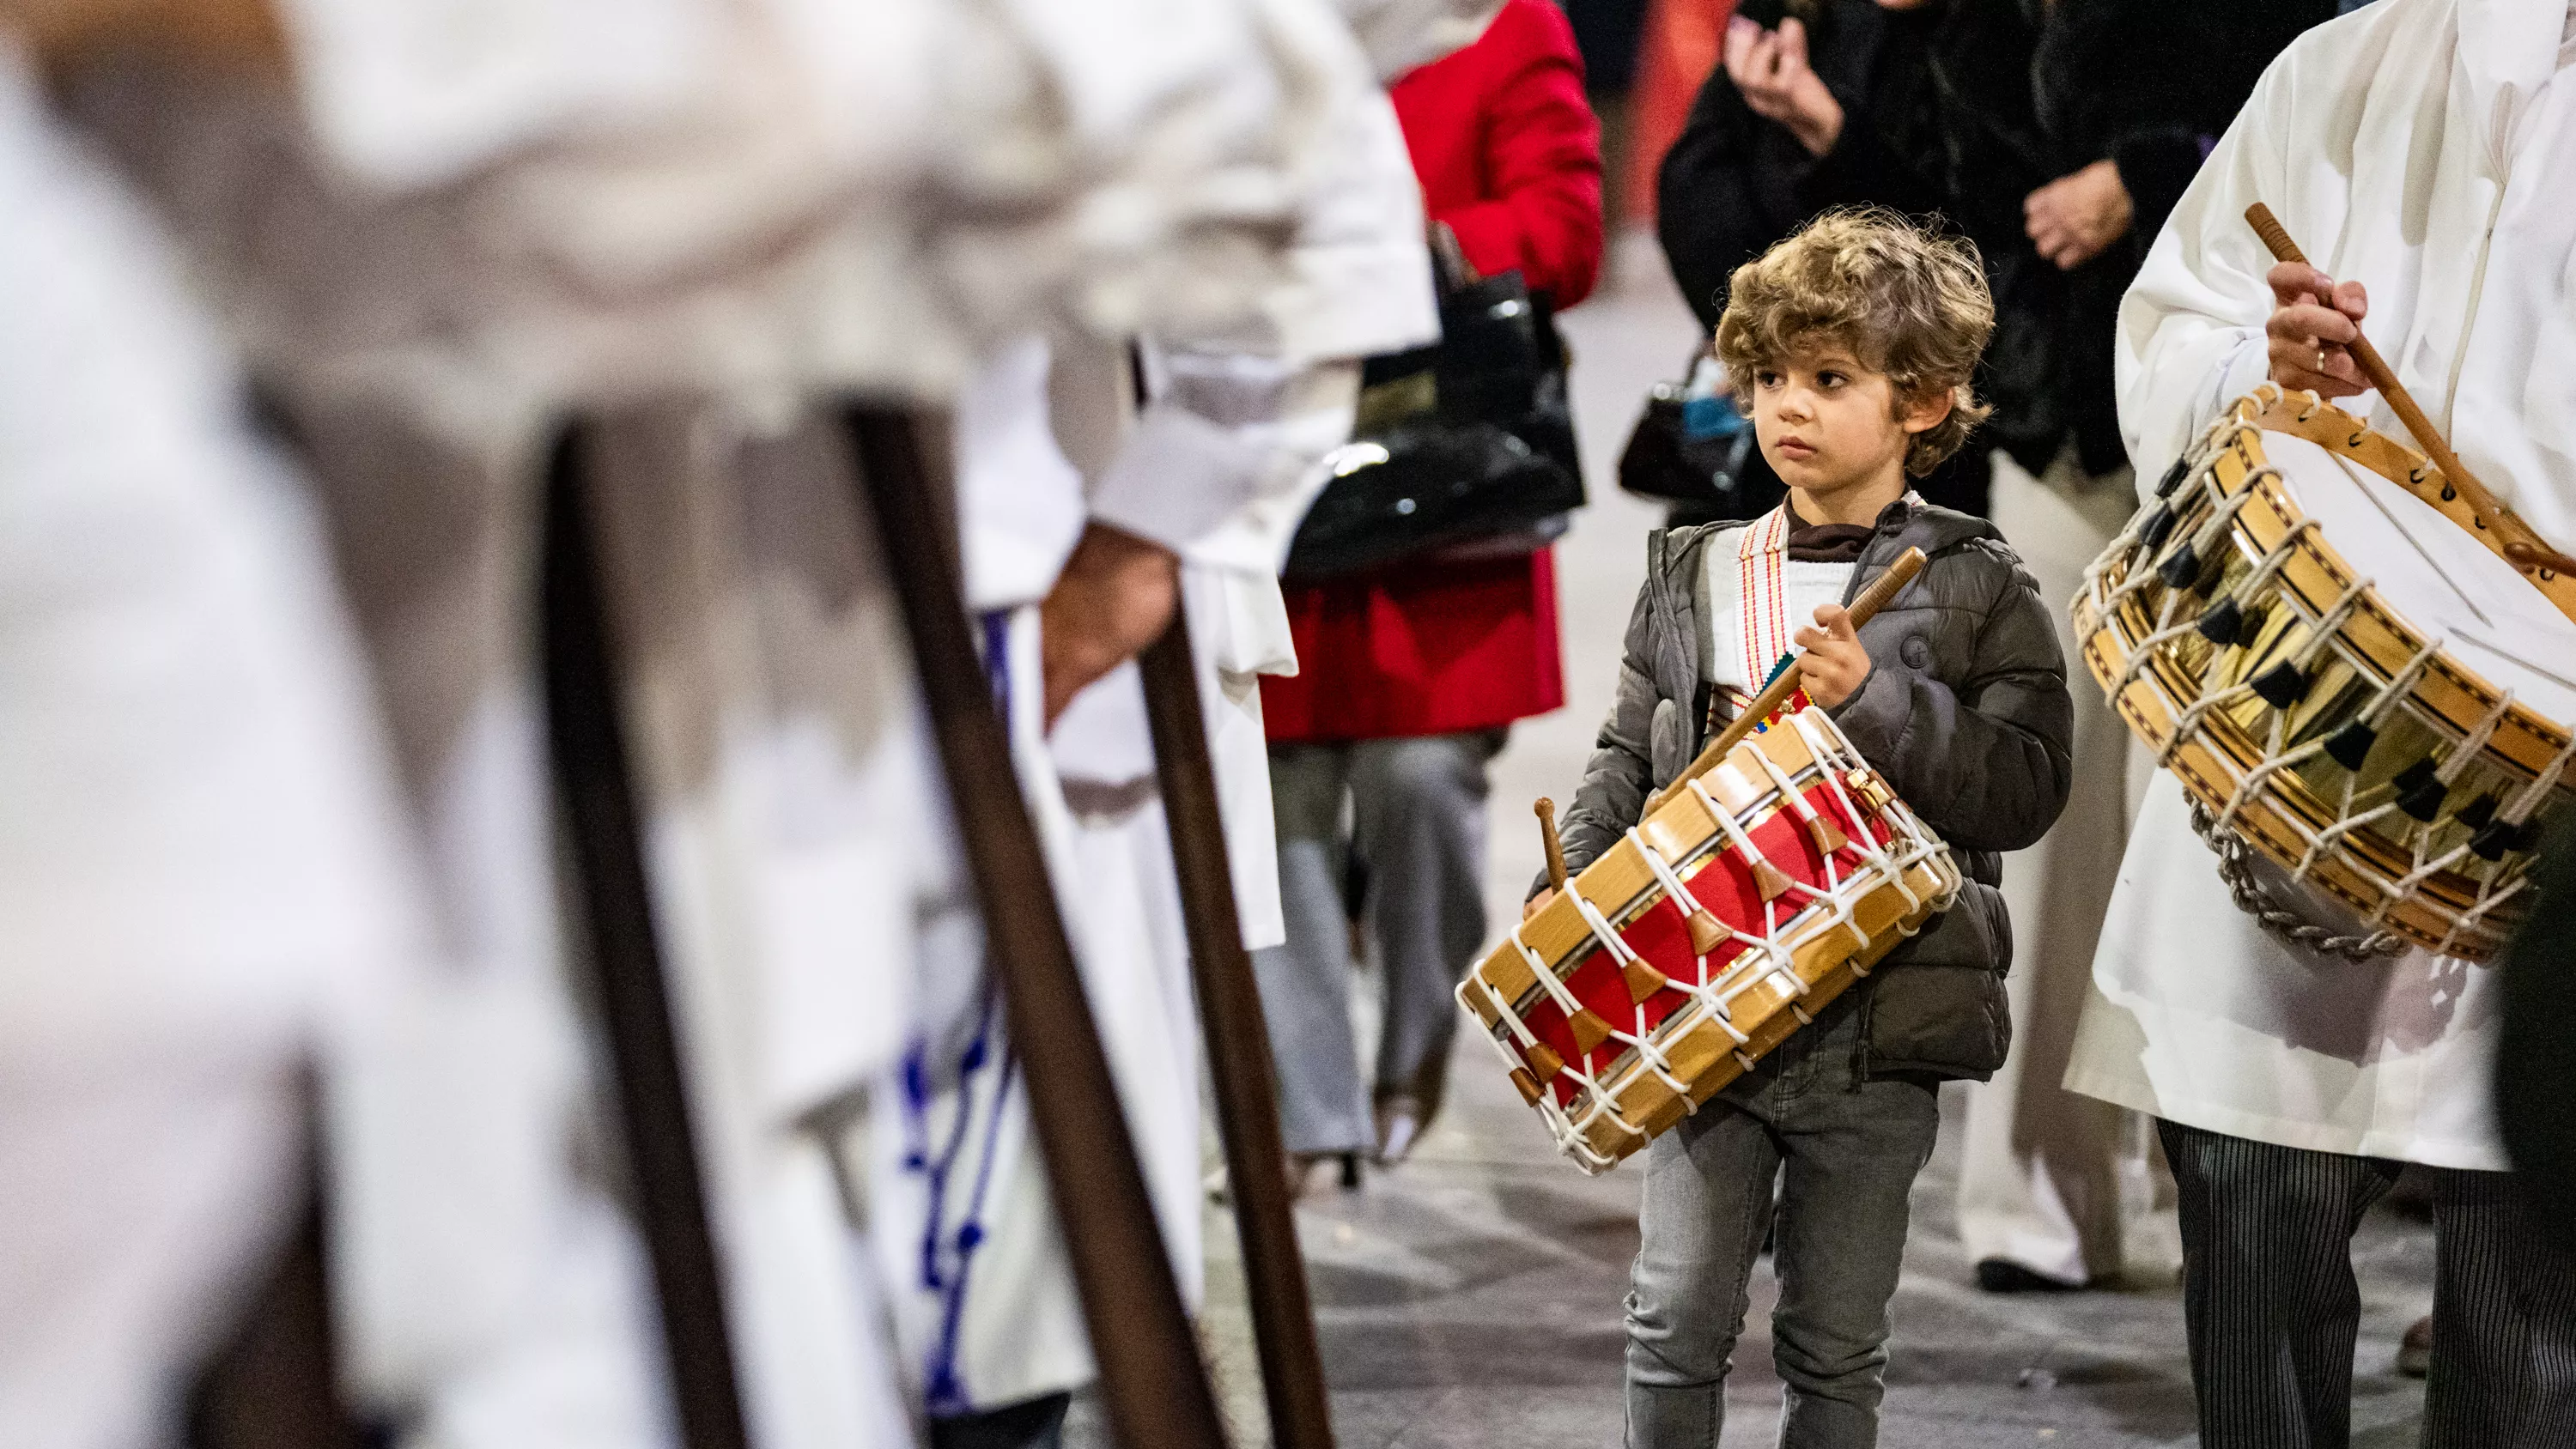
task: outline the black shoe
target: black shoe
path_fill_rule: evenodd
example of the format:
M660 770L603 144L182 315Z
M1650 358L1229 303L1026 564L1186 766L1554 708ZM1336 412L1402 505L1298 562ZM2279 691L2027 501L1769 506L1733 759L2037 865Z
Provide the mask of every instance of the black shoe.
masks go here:
M2067 1284L2036 1272L2010 1260L1988 1259L1977 1263L1974 1270L1977 1285L1982 1291L1998 1294L2029 1293L2064 1293L2080 1291L2082 1285Z

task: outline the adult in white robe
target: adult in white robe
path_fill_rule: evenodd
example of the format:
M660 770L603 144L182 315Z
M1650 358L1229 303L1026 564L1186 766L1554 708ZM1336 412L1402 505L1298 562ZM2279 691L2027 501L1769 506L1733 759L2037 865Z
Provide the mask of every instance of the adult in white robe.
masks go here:
M1123 663L1073 695L1050 726L1042 703L1060 692L1036 661L1054 657L1030 628L1075 622L1036 606L1094 529L1115 530L1121 551L1151 545L1178 562L1178 601L1190 624L1245 943L1271 945L1282 933L1256 673L1294 666L1275 574L1297 521L1322 482L1319 459L1349 435L1360 355L1415 344L1437 331L1419 204L1391 107L1373 88L1352 98L1343 163L1312 200L1289 258L1292 284L1262 303L1257 323L1220 342L1150 341L1139 349L1150 397L1137 409L1127 349L1025 339L1003 350L959 396L956 439L970 600L994 632L989 668L1011 718L1023 789L1046 838L1056 886L1177 1276L1193 1306L1202 1290L1198 1033L1178 900L1136 667ZM934 1418L1042 1426L1048 1400L1090 1380L1091 1357L1001 1022L982 994L979 938L960 892L923 965L946 1007L926 1012L901 1072L881 1095L904 1105L876 1122L880 1261L895 1289L905 1371Z
M2232 906L2211 854L2192 834L2180 784L2160 776L2150 790L2120 874L2066 1086L2156 1116L2183 1195L2187 1298L2205 1443L2227 1445L2340 1439L2358 1309L2346 1245L2352 1222L2405 1160L2436 1168L2437 1271L2427 1445L2560 1442L2576 1432L2576 1278L2536 1244L2504 1186L2489 1096L2496 992L2490 970L2420 952L2360 963L2321 959L2275 940ZM2266 378L2317 386L2319 349L2337 392L2360 392L2341 324L2275 295L2271 261L2242 214L2262 200L2327 275L2367 293L2362 325L2476 475L2561 548L2576 537L2576 69L2576 13L2562 0L2385 0L2307 33L2274 63L2161 234L2122 311L2118 354L2123 426L2140 479L2155 480L2230 401ZM2381 431L2404 436L2383 398L2359 406Z
M240 371L158 226L111 172L48 117L26 57L0 32L0 430L0 961L0 1443L66 1449L153 1449L177 1442L186 1384L258 1284L264 1259L303 1208L311 1068L334 1035L373 1020L424 961L418 882L370 696L303 480L249 431Z
M529 646L535 479L551 417L570 407L593 415L603 535L658 899L691 1065L753 1431L768 1445L877 1443L903 1434L899 1405L868 1347L873 1310L828 1153L809 1126L899 1054L912 1013L909 926L939 882L906 665L836 437L798 418L815 397L855 387L938 393L999 326L1213 325L1275 281L1279 239L1323 146L1324 98L1348 86L1330 11L1288 0L1225 6L707 3L368 6L286 5L301 102L164 75L92 95L88 114L154 184L323 464L339 543L386 689L413 803L439 873L443 952L467 1002L344 1117L353 1367L365 1393L432 1443L650 1443L658 1434L633 1243L579 1145L584 1071L558 936Z

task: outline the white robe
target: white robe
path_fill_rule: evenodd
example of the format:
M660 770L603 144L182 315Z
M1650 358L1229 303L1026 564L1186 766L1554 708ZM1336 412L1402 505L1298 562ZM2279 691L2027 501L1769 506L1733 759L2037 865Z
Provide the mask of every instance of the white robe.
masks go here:
M1049 736L1041 725L1034 610L1089 520L1153 539L1177 552L1242 928L1252 949L1284 938L1257 675L1294 670L1294 654L1275 574L1299 519L1324 481L1318 460L1349 435L1360 354L1412 346L1437 332L1417 195L1391 105L1375 91L1353 98L1342 167L1311 207L1289 261L1294 282L1266 300L1232 347L1160 341L1143 347L1152 402L1134 409L1126 348L1022 339L999 351L958 396L956 446L970 603L1010 622L999 660L1023 790L1046 842L1054 883L1177 1279L1192 1307L1202 1291L1198 1029L1177 892L1136 667L1125 664L1075 697ZM979 994L981 941L960 881L925 934L920 1037L880 1096L873 1175L879 1261L894 1293L906 1379L937 1414L991 1408L1088 1382L1092 1358L1003 1031Z
M144 76L92 95L86 110L168 208L256 358L315 437L436 877L451 984L413 1042L375 1041L344 1115L353 1371L371 1400L411 1410L424 1443L647 1443L660 1432L633 1240L577 1157L584 1062L557 940L525 590L535 462L548 420L571 407L603 415L604 539L658 901L681 1008L754 1435L772 1445L875 1443L899 1433L867 1336L874 1307L808 1114L874 1078L939 1003L912 1000L916 908L940 889L942 816L922 802L923 749L884 584L829 432L789 426L817 395L864 387L938 395L1007 327L1234 336L1287 273L1282 239L1347 147L1339 125L1368 68L1322 0L820 3L816 1L408 0L374 7L292 0L283 9L305 107L295 114L257 90ZM1025 779L1047 768L1020 735Z
M417 880L373 706L303 481L246 430L237 366L152 218L102 164L55 128L21 56L0 42L0 540L0 1221L0 1444L76 1449L148 1449L178 1440L180 1397L300 1205L307 1120L298 1075L328 1031L374 1016L424 959Z
M2159 236L2121 311L2117 358L2123 426L2142 484L2151 484L2224 406L2264 378L2269 257L2241 214L2261 199L2323 271L2367 287L2366 330L2476 475L2561 548L2576 543L2576 77L2575 12L2562 0L2385 0L2306 33L2274 62ZM2096 959L2094 989L2066 1080L2067 1088L2192 1125L2286 1145L2479 1169L2504 1168L2490 1105L2494 973L2418 951L2380 963L2325 962L2286 949L2233 907L2210 854L2190 831L2178 782L2158 778L2133 836ZM2345 402L2392 436L2404 431L2376 395Z

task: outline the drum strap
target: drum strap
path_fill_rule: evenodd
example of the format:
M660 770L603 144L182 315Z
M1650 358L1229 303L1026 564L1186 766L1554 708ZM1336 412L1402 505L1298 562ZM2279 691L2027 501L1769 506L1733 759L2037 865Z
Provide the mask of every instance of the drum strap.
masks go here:
M1789 617L1786 569L1791 524L1785 503L1738 533L1737 636L1741 679L1756 682L1748 690L1730 686L1721 691L1731 712L1742 710L1789 660L1794 630ZM1811 702L1801 688L1773 718L1810 707ZM1766 728L1772 720L1764 720L1756 728Z

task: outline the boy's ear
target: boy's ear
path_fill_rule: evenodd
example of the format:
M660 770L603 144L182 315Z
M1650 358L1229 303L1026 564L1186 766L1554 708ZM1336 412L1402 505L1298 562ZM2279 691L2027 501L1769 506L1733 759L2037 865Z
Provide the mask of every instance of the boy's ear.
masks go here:
M1942 387L1901 394L1899 404L1899 421L1904 431L1910 434L1920 434L1937 426L1950 416L1954 403L1954 388Z

